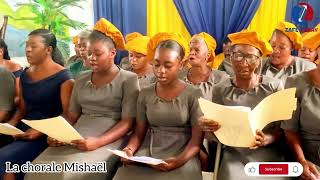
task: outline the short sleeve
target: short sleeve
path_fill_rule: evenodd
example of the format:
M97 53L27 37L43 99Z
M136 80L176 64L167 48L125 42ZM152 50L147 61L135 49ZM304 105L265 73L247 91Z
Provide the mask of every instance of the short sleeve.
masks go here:
M145 95L146 91L141 91L139 94L137 102L137 118L136 116L137 121L143 122L145 123L147 122L146 107Z
M191 93L191 97L190 102L191 100L190 107L190 117L191 125L193 126L197 124L198 123L198 119L202 116L203 116L203 113L200 107L198 99L203 96L202 95L201 90L197 88Z
M80 114L82 111L81 105L79 104L78 97L79 99L78 92L80 87L79 86L79 82L80 81L76 80L74 86L74 88L73 88L70 100L69 111L75 113Z
M296 83L298 83L296 77L296 75L290 77L288 77L286 81L285 88L291 88L296 87L297 89L296 93L297 101L296 112L295 110L292 116L292 119L283 121L281 123L281 128L285 130L292 130L297 132L299 129L300 114L300 110L301 106L300 107L301 97L301 92L303 87L298 87L301 86ZM298 80L299 82L299 79Z
M134 118L136 117L136 110L137 100L139 92L139 84L137 76L134 74L133 74L130 76L124 81L123 88L122 108L121 117Z
M220 65L219 64L218 70L225 72L226 70L224 66L224 64L225 58Z
M222 97L221 96L220 92L219 88L220 89L218 85L217 85L213 87L212 92L212 102L223 105ZM223 83L224 82L220 82L219 84Z
M15 78L13 74L5 69L1 68L0 71L0 111L10 111L12 110L14 105L15 87Z

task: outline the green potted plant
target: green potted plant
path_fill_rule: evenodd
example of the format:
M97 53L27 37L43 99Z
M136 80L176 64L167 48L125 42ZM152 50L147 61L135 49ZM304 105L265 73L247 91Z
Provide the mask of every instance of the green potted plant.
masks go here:
M73 7L77 7L83 9L79 4L80 3L86 0L29 0L29 3L17 3L16 5L20 7L24 7L30 9L30 13L23 17L18 18L11 16L9 17L18 20L30 21L34 24L39 26L39 28L43 28L48 29L55 34L58 40L58 46L62 53L65 59L70 56L70 50L68 44L71 40L69 32L69 28L77 29L82 29L86 27L85 23L70 19L66 13L67 8Z

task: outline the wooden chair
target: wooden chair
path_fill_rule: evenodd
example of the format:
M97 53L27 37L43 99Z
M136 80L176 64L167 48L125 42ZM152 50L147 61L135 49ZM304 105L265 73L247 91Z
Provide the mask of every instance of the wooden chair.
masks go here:
M3 39L5 38L5 36L8 20L8 16L1 16L0 14L0 18L4 18L0 20L0 38Z

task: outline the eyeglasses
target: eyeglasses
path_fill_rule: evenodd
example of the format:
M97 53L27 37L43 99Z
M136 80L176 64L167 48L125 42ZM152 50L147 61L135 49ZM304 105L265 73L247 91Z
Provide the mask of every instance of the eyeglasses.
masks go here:
M245 54L238 52L233 52L231 55L231 60L232 60L238 63L244 60L246 60L247 63L251 65L251 64L255 64L256 62L260 57L256 55L252 54Z

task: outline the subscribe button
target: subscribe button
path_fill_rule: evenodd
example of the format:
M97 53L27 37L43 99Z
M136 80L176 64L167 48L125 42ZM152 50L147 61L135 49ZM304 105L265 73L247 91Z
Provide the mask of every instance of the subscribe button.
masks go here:
M296 177L301 175L303 171L303 168L301 164L296 162L249 162L251 163L247 163L244 169L246 174L249 176L283 176Z

